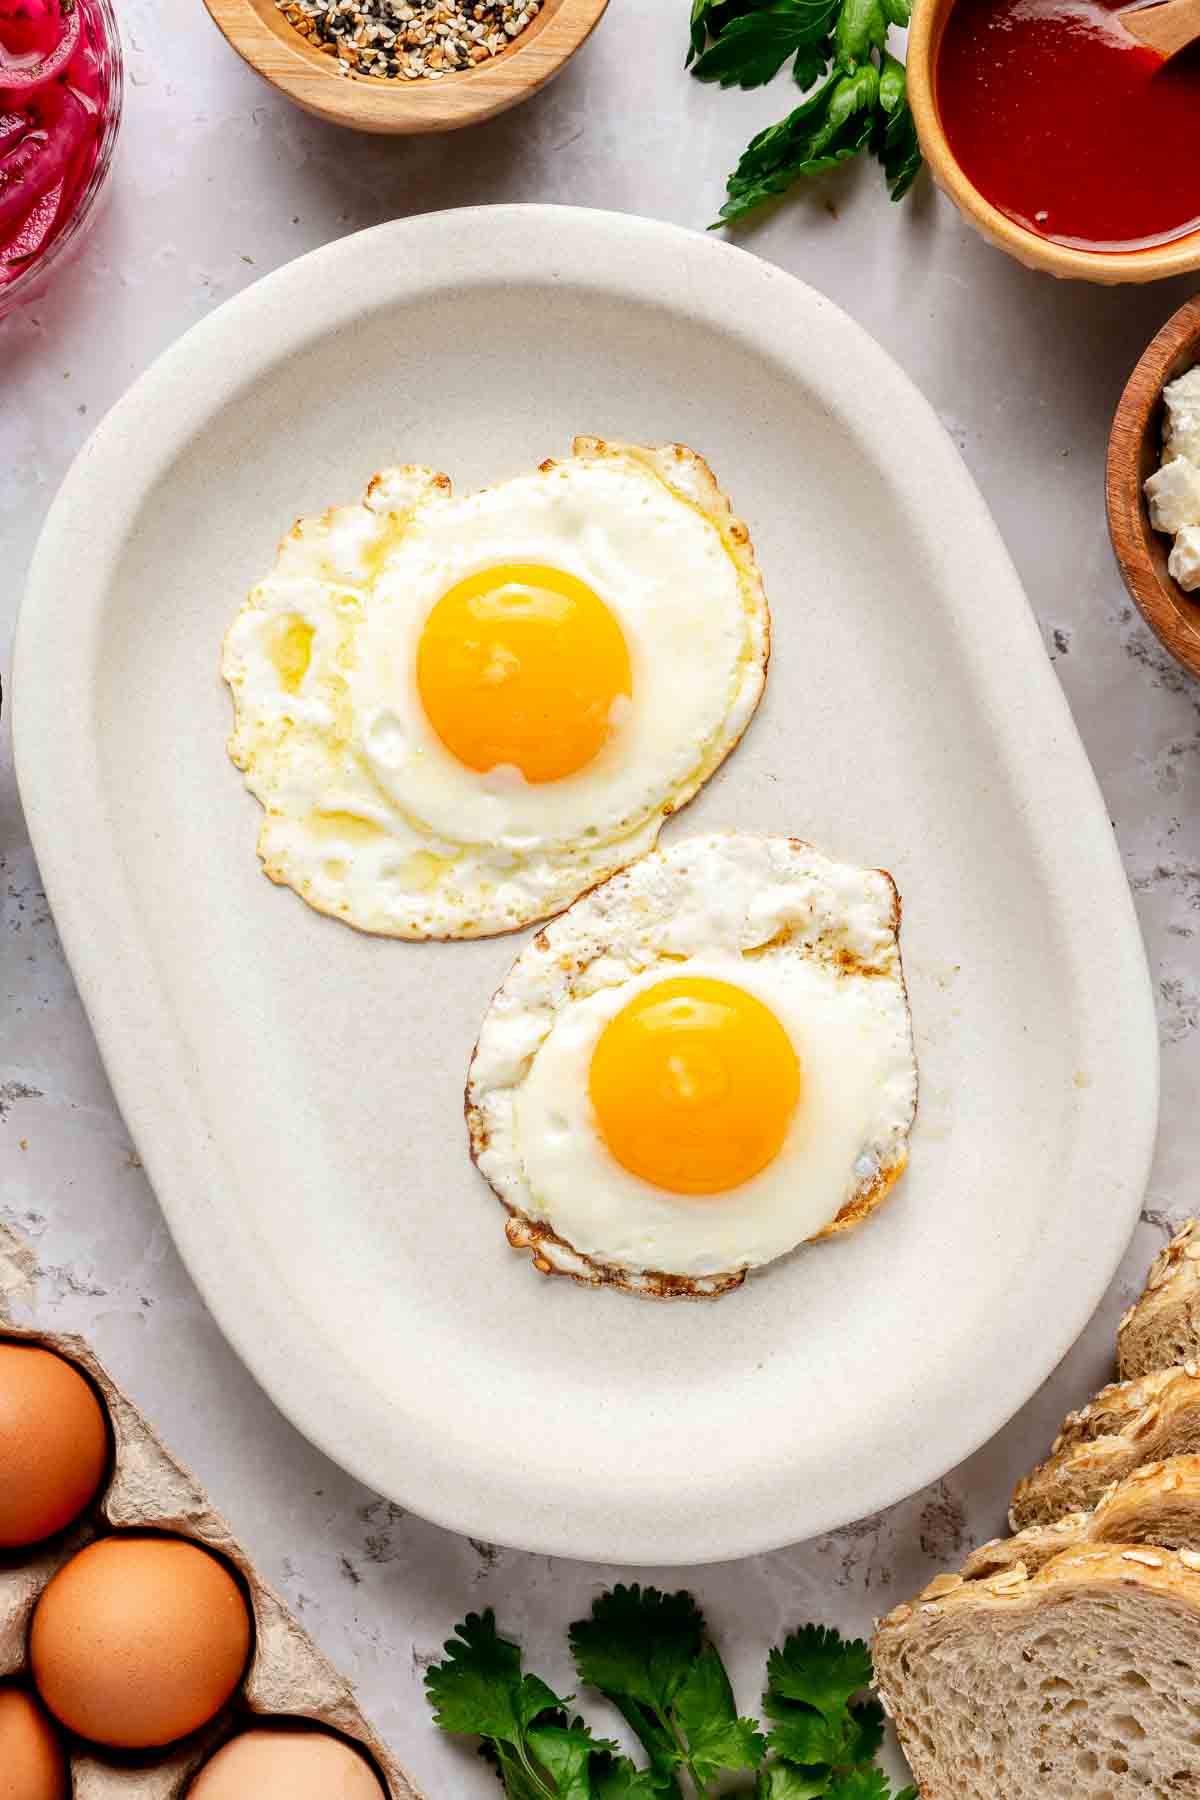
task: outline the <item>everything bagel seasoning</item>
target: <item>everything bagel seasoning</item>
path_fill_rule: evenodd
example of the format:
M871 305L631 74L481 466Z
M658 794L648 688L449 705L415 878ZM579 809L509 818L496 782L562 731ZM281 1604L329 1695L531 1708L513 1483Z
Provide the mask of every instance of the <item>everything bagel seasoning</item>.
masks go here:
M541 0L276 0L276 5L293 27L324 53L334 58L342 72L391 79L437 78L481 64L508 47L540 12Z

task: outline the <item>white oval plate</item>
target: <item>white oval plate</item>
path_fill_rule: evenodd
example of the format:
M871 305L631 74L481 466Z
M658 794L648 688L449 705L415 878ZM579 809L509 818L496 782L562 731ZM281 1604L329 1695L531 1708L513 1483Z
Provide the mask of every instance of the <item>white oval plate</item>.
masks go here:
M14 705L20 785L55 914L118 1096L180 1248L221 1326L283 1411L336 1460L399 1502L443 1524L513 1546L628 1563L683 1563L744 1555L841 1525L931 1481L997 1430L1051 1370L1097 1305L1131 1231L1148 1167L1157 1107L1157 1050L1143 949L1103 804L1016 577L986 509L934 414L882 351L832 304L766 264L718 241L624 216L505 206L406 220L341 241L277 272L196 326L117 405L80 456L46 522L20 623ZM259 812L223 753L231 709L216 668L222 631L294 516L351 497L387 461L428 461L467 487L527 470L581 433L690 444L707 454L754 533L773 610L776 643L766 701L741 748L669 835L729 827L802 834L839 856L890 867L905 898L905 944L924 1086L910 1172L887 1205L857 1235L796 1254L713 1305L654 1303L543 1279L504 1243L502 1211L469 1165L462 1113L463 1078L480 1018L519 941L420 946L357 936L263 879L253 851Z

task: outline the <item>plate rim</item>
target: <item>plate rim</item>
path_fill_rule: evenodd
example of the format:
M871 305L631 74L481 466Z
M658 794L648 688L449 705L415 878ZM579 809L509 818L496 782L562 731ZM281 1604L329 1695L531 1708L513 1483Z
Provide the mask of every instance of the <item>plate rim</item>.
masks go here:
M353 1476L443 1527L530 1551L629 1565L692 1565L757 1554L819 1534L901 1500L944 1474L992 1438L1029 1399L1079 1336L1113 1278L1138 1218L1156 1138L1160 1054L1149 970L1129 886L1093 770L1045 651L1029 602L983 497L932 407L887 351L845 312L799 279L738 247L683 227L616 213L550 205L510 205L453 209L385 223L318 248L276 270L215 309L161 354L104 417L76 457L47 515L29 569L13 655L13 739L19 794L55 921L114 1091L180 1255L224 1336L271 1399L300 1432ZM1045 779L1072 788L1072 857L1093 898L1107 882L1112 894L1111 935L1123 948L1119 977L1106 965L1128 1046L1121 1093L1126 1163L1110 1185L1115 1203L1090 1221L1088 1277L1071 1288L1073 1300L1036 1346L1026 1343L957 1425L920 1450L899 1478L874 1470L849 1504L796 1520L739 1518L736 1504L723 1531L664 1518L655 1529L625 1519L618 1494L604 1523L570 1514L548 1532L523 1530L523 1519L489 1516L487 1496L464 1496L444 1481L436 1493L381 1467L334 1406L317 1420L301 1352L312 1349L314 1324L290 1346L272 1337L290 1315L271 1296L227 1282L227 1249L204 1229L214 1210L182 1158L174 1165L170 1121L157 1111L172 1090L154 1058L139 1048L138 1027L162 1038L170 1013L124 893L115 855L80 859L57 826L65 777L78 783L76 818L88 806L96 852L105 803L96 760L87 758L88 722L37 698L62 681L62 655L53 624L56 575L83 543L79 528L94 467L119 449L140 418L159 423L152 465L160 473L188 445L188 423L156 412L156 397L189 368L212 379L210 352L235 332L255 342L257 375L335 321L308 313L289 320L283 296L306 294L315 265L394 264L394 289L421 283L419 238L428 256L485 261L487 244L524 231L544 234L554 281L567 261L579 283L604 283L603 244L640 236L647 270L665 256L679 271L705 261L708 289L782 283L795 312L797 341L818 314L898 408L951 500L956 522L988 557L990 613L999 587L1008 588L1013 636L1028 641L1023 693L1035 688L1039 734L1056 753ZM82 670L91 668L98 637L98 609L74 614ZM679 286L650 297L629 281L625 297L678 306ZM274 320L274 353L262 353L253 327ZM354 315L354 283L342 283L342 321ZM198 405L208 417L221 402L219 380ZM763 343L743 313L735 329ZM690 306L700 305L690 281L683 285ZM472 264L472 280L495 275Z

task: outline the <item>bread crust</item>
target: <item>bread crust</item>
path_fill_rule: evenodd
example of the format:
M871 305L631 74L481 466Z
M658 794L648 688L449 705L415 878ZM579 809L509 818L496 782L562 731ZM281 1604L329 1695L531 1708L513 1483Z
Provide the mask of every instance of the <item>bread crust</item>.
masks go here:
M1141 1297L1120 1321L1117 1337L1119 1371L1125 1380L1196 1358L1200 1361L1200 1222L1189 1218L1156 1258L1151 1268Z
M962 1567L963 1581L986 1580L1019 1566L1030 1576L1064 1550L1105 1544L1140 1543L1189 1552L1200 1565L1200 1455L1192 1454L1145 1464L1106 1491L1093 1511L1071 1513L1049 1524L1031 1526L1009 1538L993 1540L973 1551Z
M1014 1531L1052 1522L1073 1511L1094 1509L1107 1487L1133 1473L1140 1466L1200 1450L1200 1366L1194 1363L1104 1389L1089 1406L1069 1416L1049 1458L1017 1485L1010 1509L1010 1523Z

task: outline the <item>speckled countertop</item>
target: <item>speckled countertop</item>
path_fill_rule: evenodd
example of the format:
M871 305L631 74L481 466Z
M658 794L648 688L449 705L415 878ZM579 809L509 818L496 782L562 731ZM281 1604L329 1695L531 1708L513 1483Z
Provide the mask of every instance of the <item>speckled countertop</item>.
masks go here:
M766 1645L798 1618L824 1618L857 1630L965 1549L1000 1529L1007 1488L1044 1450L1060 1416L1108 1375L1115 1323L1170 1226L1196 1206L1190 1173L1200 1158L1200 1112L1195 1103L1200 1014L1200 691L1162 652L1130 607L1110 558L1102 518L1102 461L1110 413L1132 362L1190 284L1125 291L1066 286L1024 271L977 241L947 203L926 190L904 209L891 209L872 170L849 171L776 213L743 241L831 295L882 341L933 400L977 477L1013 553L1108 802L1146 933L1159 1003L1165 1084L1161 1140L1145 1212L1122 1272L1088 1332L1045 1388L986 1450L908 1503L831 1537L744 1563L671 1574L695 1587L725 1650L742 1702L754 1704ZM4 674L24 569L52 493L93 424L156 354L223 299L309 247L393 216L484 201L554 201L634 211L701 227L713 216L726 168L753 131L786 108L785 94L716 95L683 76L684 0L614 0L603 27L557 84L519 111L456 138L390 142L357 138L306 118L258 83L220 39L198 1L119 0L130 62L127 118L111 203L80 265L44 301L0 325L0 653ZM420 1685L423 1666L461 1612L492 1603L551 1679L566 1678L563 1630L614 1571L526 1556L445 1534L360 1487L311 1449L274 1410L225 1345L176 1256L101 1068L32 862L5 741L0 747L0 1218L28 1234L39 1262L38 1312L48 1325L82 1331L206 1484L259 1562L333 1658L358 1680L365 1705L430 1797L494 1793L488 1774L429 1729Z

